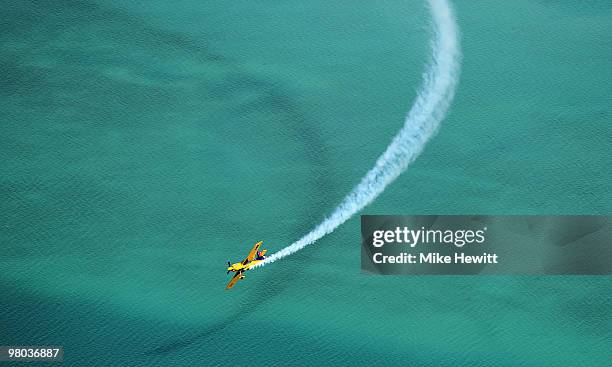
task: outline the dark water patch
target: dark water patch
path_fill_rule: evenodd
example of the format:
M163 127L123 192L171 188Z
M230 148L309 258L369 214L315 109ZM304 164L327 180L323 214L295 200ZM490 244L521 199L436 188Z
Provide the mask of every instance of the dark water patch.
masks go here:
M265 110L278 117L276 122L290 127L295 141L300 142L299 151L306 156L313 170L310 175L317 200L298 209L308 226L314 225L312 218L321 218L320 204L335 199L329 197L332 185L323 170L329 166L325 145L318 131L286 93L281 84L252 74L225 57L212 51L205 40L195 40L181 33L156 28L132 14L92 2L80 1L55 2L45 1L24 3L13 10L16 18L22 19L18 32L29 46L27 50L14 49L15 62L5 61L15 83L29 82L26 78L33 76L45 91L41 92L27 88L22 91L21 102L42 105L41 113L59 110L59 117L74 126L113 127L128 131L139 126L166 123L158 118L157 106L174 106L167 109L181 111L182 103L174 94L173 84L193 78L180 69L180 62L187 60L220 67L228 76L224 79L214 79L218 83L208 92L208 76L198 75L193 83L205 94L226 103L237 95L254 92L259 97L238 106L237 112ZM273 271L257 271L258 282L244 285L252 288L249 297L230 309L225 317L202 331L173 333L175 340L160 342L146 353L153 355L170 354L188 346L214 337L227 328L249 318L265 303L278 297L298 275L292 268L296 266L307 266L309 256L307 251L287 261L284 267L278 267ZM110 191L105 185L80 185L85 179L77 172L63 185L57 184L45 189L63 207L56 224L49 224L48 233L40 231L41 227L34 226L42 236L61 237L66 234L60 228L75 228L82 219L93 218L98 235L105 222L99 220L109 215L96 209L109 206L109 195L123 197L126 193ZM177 71L171 71L149 64L147 59L178 65ZM295 230L287 236L291 240L303 234L305 224L296 222ZM39 54L45 54L46 61L36 65ZM97 270L92 268L83 272L89 276L96 275ZM133 218L128 230L139 229ZM49 13L44 22L35 21L45 13ZM121 74L105 72L120 68ZM108 167L99 166L98 176ZM101 44L112 45L112 48L99 48ZM118 167L107 172L110 178ZM74 193L80 188L87 188L81 193ZM24 218L25 223L33 224L32 220ZM111 240L114 234L104 237ZM10 38L18 36L14 31Z
M608 292L601 293L599 288L591 293L580 297L572 296L563 303L560 308L559 313L564 315L564 319L568 320L568 326L579 332L586 332L608 341L612 340L612 329L610 323L612 319L612 309L610 305L612 302L612 295Z

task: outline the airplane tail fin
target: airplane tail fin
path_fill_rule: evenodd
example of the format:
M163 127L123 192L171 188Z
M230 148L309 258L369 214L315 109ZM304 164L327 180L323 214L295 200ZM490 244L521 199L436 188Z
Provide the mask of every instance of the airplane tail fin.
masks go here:
M265 259L265 255L267 251L265 248L264 250L257 252L257 260L261 260Z

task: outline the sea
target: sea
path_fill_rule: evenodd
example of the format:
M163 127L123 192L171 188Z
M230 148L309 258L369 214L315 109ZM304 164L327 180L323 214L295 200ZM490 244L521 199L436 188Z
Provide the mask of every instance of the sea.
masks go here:
M225 290L227 262L241 261L258 240L271 254L296 241L325 218L371 167L402 125L419 89L431 55L432 19L425 1L305 1L240 0L227 1L9 0L0 2L0 346L64 346L64 366L326 366L390 365L415 366L609 366L612 346L612 276L380 276L361 273L359 214L322 239L291 256L252 271L231 290ZM612 41L612 2L608 0L573 1L567 0L453 1L462 49L460 80L453 103L438 132L415 162L361 214L418 215L434 214L563 215L612 215Z

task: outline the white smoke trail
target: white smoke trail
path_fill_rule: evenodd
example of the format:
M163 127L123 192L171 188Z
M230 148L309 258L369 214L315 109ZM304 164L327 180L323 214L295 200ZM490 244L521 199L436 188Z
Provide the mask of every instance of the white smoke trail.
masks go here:
M364 176L359 184L353 189L327 218L301 239L273 254L257 266L273 262L292 254L330 233L371 202L412 163L422 151L427 142L435 133L441 121L444 117L454 96L455 90L458 83L460 64L460 48L458 38L458 30L451 7L446 0L427 0L433 18L434 36L431 46L432 52L431 60L427 70L424 74L423 84L411 109L407 115L403 128L399 131L385 151L378 159L374 167Z

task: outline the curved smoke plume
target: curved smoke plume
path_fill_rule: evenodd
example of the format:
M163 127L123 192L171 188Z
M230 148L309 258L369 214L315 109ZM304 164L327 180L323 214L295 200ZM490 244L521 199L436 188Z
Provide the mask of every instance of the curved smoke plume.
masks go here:
M451 7L446 0L427 0L433 18L434 36L431 45L431 60L425 73L422 86L411 109L408 113L403 126L382 155L378 159L375 165L334 210L331 214L307 234L292 244L269 256L260 266L270 263L292 254L330 233L371 202L413 162L422 151L428 140L435 134L451 103L458 83L460 67L460 47L458 37L458 30Z

